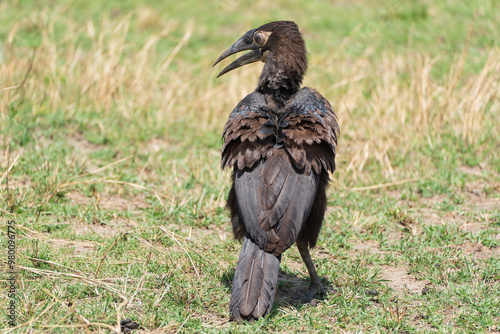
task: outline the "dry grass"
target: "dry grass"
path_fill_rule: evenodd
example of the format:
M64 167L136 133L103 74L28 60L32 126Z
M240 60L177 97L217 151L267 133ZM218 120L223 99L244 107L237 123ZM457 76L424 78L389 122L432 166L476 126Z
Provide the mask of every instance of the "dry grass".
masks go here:
M182 26L165 23L163 29L149 37L138 49L126 43L131 14L117 21L104 16L98 28L90 20L83 26L63 18L63 9L55 13L36 12L12 28L4 48L6 61L0 65L0 85L2 89L1 118L9 117L8 106L17 105L29 96L34 115L52 110L61 110L69 114L92 111L104 114L114 114L127 121L133 127L136 120L146 121L145 126L167 125L180 119L196 120L198 129L221 129L228 113L241 97L253 89L258 65L242 69L215 83L214 72L210 65L216 54L197 64L186 64L181 54L197 26L192 22ZM406 157L422 139L434 143L443 134L451 132L463 141L462 145L475 145L490 124L492 133L498 133L500 129L495 117L499 112L500 52L499 48L491 49L480 73L464 77L462 73L467 54L466 47L451 65L447 79L434 79L431 74L438 59L420 53L398 54L383 54L380 59L371 60L368 50L365 57L355 59L345 58L340 50L327 58L321 55L312 55L310 71L305 84L317 87L331 100L340 117L342 133L340 144L339 158L347 163L347 168L341 172L342 180L347 177L370 184L370 175L360 176L368 160L372 159L379 167L385 177L391 181L408 175L400 171L394 171L393 155L398 147L398 154ZM9 47L20 29L25 29L36 21L42 37L32 63L20 54L31 54L29 49L20 50ZM170 52L159 54L156 47L161 39L169 38L173 30L184 30L184 35ZM69 26L62 38L55 36L55 17ZM78 37L87 39L91 45L85 47L74 42ZM325 78L335 78L335 85L325 84ZM31 71L24 83L23 79L32 64Z
M21 314L27 317L14 331L38 326L39 330L120 332L116 321L101 315L111 313L118 317L132 313L144 323L176 334L194 323L209 331L236 328L226 322L230 280L239 246L231 240L227 216L223 209L230 175L219 170L219 135L229 112L243 96L253 90L261 65L253 64L215 81L219 69L211 65L227 44L208 47L199 60L190 54L194 42L206 28L196 20L169 20L145 5L127 15L100 14L99 19L80 22L66 14L70 5L35 10L11 26L0 52L0 141L5 152L0 159L0 182L9 202L0 214L18 219L21 269L33 277L22 278ZM425 256L443 264L450 259L441 290L451 294L446 280L467 284L453 275L464 272L469 256L482 252L471 280L479 281L482 270L493 268L498 226L498 154L490 151L500 143L500 48L482 49L484 62L477 72L466 71L470 48L468 40L450 64L427 50L398 53L388 50L375 55L370 45L354 58L347 50L358 42L348 35L337 48L329 44L318 52L312 52L305 85L317 88L336 108L341 125L337 166L329 193L331 205L319 247L312 256L319 261L320 275L342 290L316 307L294 305L306 272L295 249L284 255L280 295L274 318L257 326L262 330L310 330L306 312L321 329L363 329L357 317L368 309L385 319L372 332L401 331L406 320L420 329L443 328L420 317L420 292L430 279L438 286L434 264L425 263ZM446 173L453 174L443 184L458 193L415 198L414 190ZM348 308L353 299L367 304L359 290L374 285L380 290L380 305ZM469 150L485 159L465 166L435 162ZM15 132L7 128L14 123L26 128L33 143L18 144ZM34 48L22 42L27 31L37 31L39 40ZM400 310L388 292L392 286L396 296L406 295ZM452 306L444 315L459 325L460 316ZM239 6L233 1L223 1L217 6L229 12ZM57 131L67 129L62 139L49 130L56 122ZM134 29L152 31L145 37L137 40ZM498 284L498 274L491 270L489 284ZM459 172L481 182L466 182ZM234 39L245 29L228 33ZM57 124L57 112L64 114L64 120ZM266 9L266 3L261 0L256 7ZM445 65L446 75L435 75ZM448 253L461 247L463 254ZM384 285L376 280L394 279ZM412 283L413 288L404 287L405 280ZM23 209L9 214L10 207ZM423 253L420 262L412 258ZM86 313L77 311L77 303Z

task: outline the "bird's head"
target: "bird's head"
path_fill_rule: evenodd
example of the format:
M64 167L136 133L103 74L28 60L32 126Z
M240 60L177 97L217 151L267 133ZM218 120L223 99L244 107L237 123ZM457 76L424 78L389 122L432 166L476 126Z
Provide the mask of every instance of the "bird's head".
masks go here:
M214 66L221 61L231 55L243 51L249 50L251 51L238 58L220 72L217 77L220 77L228 72L244 65L259 61L261 61L265 63L258 86L267 85L269 89L278 89L284 86L300 86L303 76L307 69L307 53L304 42L296 24L291 21L277 21L268 23L256 29L252 29L239 38L233 45L223 52L214 64Z

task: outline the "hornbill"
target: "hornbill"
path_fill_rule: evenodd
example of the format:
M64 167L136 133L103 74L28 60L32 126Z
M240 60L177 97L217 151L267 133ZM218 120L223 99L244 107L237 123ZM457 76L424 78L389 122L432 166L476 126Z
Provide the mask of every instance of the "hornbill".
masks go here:
M255 91L244 98L230 114L223 131L222 168L233 168L232 185L227 201L227 206L230 211L233 231L235 238L244 240L233 280L230 307L231 319L238 321L251 321L267 315L271 310L276 290L281 254L295 242L312 280L306 297L307 301L324 292L308 249L315 246L327 205L326 191L329 181L329 172L335 171L335 157L339 128L336 116L329 102L312 88L300 88L307 66L307 53L304 41L295 23L290 21L270 22L247 32L220 56L214 65L231 55L244 50L250 50L222 70L217 77L241 66L259 61L265 62Z

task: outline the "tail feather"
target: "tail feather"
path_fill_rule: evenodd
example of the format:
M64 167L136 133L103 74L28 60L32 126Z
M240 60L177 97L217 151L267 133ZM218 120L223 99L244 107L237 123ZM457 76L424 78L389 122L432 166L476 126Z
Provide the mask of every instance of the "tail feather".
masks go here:
M263 252L264 255L262 263L262 267L265 274L263 280L261 287L258 301L256 306L252 314L256 318L262 317L268 314L273 304L274 299L276 290L280 261L275 255L268 253ZM261 302L261 300L267 301L269 302Z
M249 238L245 236L234 277L230 305L231 317L237 321L252 320L267 315L270 311L274 300L280 263L280 259L273 254L265 252L261 249Z

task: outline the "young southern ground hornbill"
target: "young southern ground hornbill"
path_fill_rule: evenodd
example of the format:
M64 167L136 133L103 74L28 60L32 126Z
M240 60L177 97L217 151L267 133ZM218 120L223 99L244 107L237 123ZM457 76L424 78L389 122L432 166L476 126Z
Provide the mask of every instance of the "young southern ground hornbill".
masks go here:
M321 227L327 203L325 191L329 180L329 172L334 172L337 137L339 129L336 116L329 102L313 89L305 87L300 89L302 80L307 68L307 54L304 42L296 24L290 21L279 21L270 23L249 31L221 55L214 65L230 55L245 50L250 50L221 71L220 76L243 65L258 61L265 63L255 91L244 98L230 114L223 132L222 168L233 167L233 184L226 204L231 212L233 232L236 238L244 239L233 281L230 305L231 318L239 321L256 319L267 315L271 310L276 290L281 254L295 242L310 274L311 282L306 298L310 300L319 293L324 293L308 249L314 247Z

